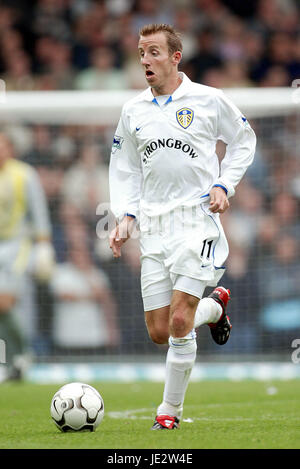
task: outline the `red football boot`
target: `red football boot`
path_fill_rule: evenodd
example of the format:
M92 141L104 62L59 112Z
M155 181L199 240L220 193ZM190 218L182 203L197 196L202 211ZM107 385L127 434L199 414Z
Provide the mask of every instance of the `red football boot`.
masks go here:
M152 430L162 430L167 429L169 430L174 429L178 429L179 427L179 420L178 418L173 416L173 417L166 415L160 415L156 416L155 421L151 429Z
M214 289L213 291L208 297L213 299L222 306L222 314L220 318L217 323L209 323L208 325L210 329L213 340L219 345L224 345L228 341L230 334L232 326L230 322L229 318L226 314L226 310L228 302L230 299L230 291L225 288L221 286Z

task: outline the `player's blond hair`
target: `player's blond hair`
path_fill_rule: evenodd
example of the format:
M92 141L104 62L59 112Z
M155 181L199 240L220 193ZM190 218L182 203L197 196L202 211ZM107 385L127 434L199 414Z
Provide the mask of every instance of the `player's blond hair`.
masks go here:
M165 34L169 52L169 56L178 51L182 52L183 48L181 39L178 32L170 25L161 23L163 24L149 24L142 27L139 32L139 36L148 36L159 32L163 32Z

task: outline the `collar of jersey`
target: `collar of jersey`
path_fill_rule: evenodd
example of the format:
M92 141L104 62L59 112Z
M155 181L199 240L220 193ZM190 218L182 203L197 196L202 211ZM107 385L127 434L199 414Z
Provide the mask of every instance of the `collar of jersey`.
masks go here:
M167 96L169 97L165 96L165 102L158 102L160 101L156 98L161 98L158 96L159 97L154 97L152 101L154 103L160 106L164 106L168 104L168 103L172 101L172 95Z
M183 72L179 72L179 74L182 80L182 82L179 86L170 97L166 103L173 101L182 97L186 92L190 85L191 81ZM155 98L152 93L151 88L150 86L149 88L145 90L144 95L144 100L148 101L152 101L157 104Z

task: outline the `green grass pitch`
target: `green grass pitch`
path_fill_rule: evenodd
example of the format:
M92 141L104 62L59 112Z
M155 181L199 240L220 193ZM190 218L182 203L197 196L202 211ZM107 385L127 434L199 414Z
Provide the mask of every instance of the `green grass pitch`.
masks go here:
M160 401L163 389L163 383L90 383L102 394L105 404L105 414L102 422L95 432L60 433L51 419L49 409L53 394L59 389L60 385L44 385L28 383L1 383L0 388L0 449L7 449L129 449L225 449L300 448L300 380L273 382L257 382L248 380L240 382L218 381L191 383L188 389L181 428L175 431L150 431L157 405Z

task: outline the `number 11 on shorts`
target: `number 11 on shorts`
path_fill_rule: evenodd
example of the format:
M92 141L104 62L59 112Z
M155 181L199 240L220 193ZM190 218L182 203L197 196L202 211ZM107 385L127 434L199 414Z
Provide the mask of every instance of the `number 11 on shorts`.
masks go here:
M203 242L203 245L200 257L204 257L206 252L206 258L209 259L211 254L212 244L213 244L213 240L209 240L209 242L206 238Z

